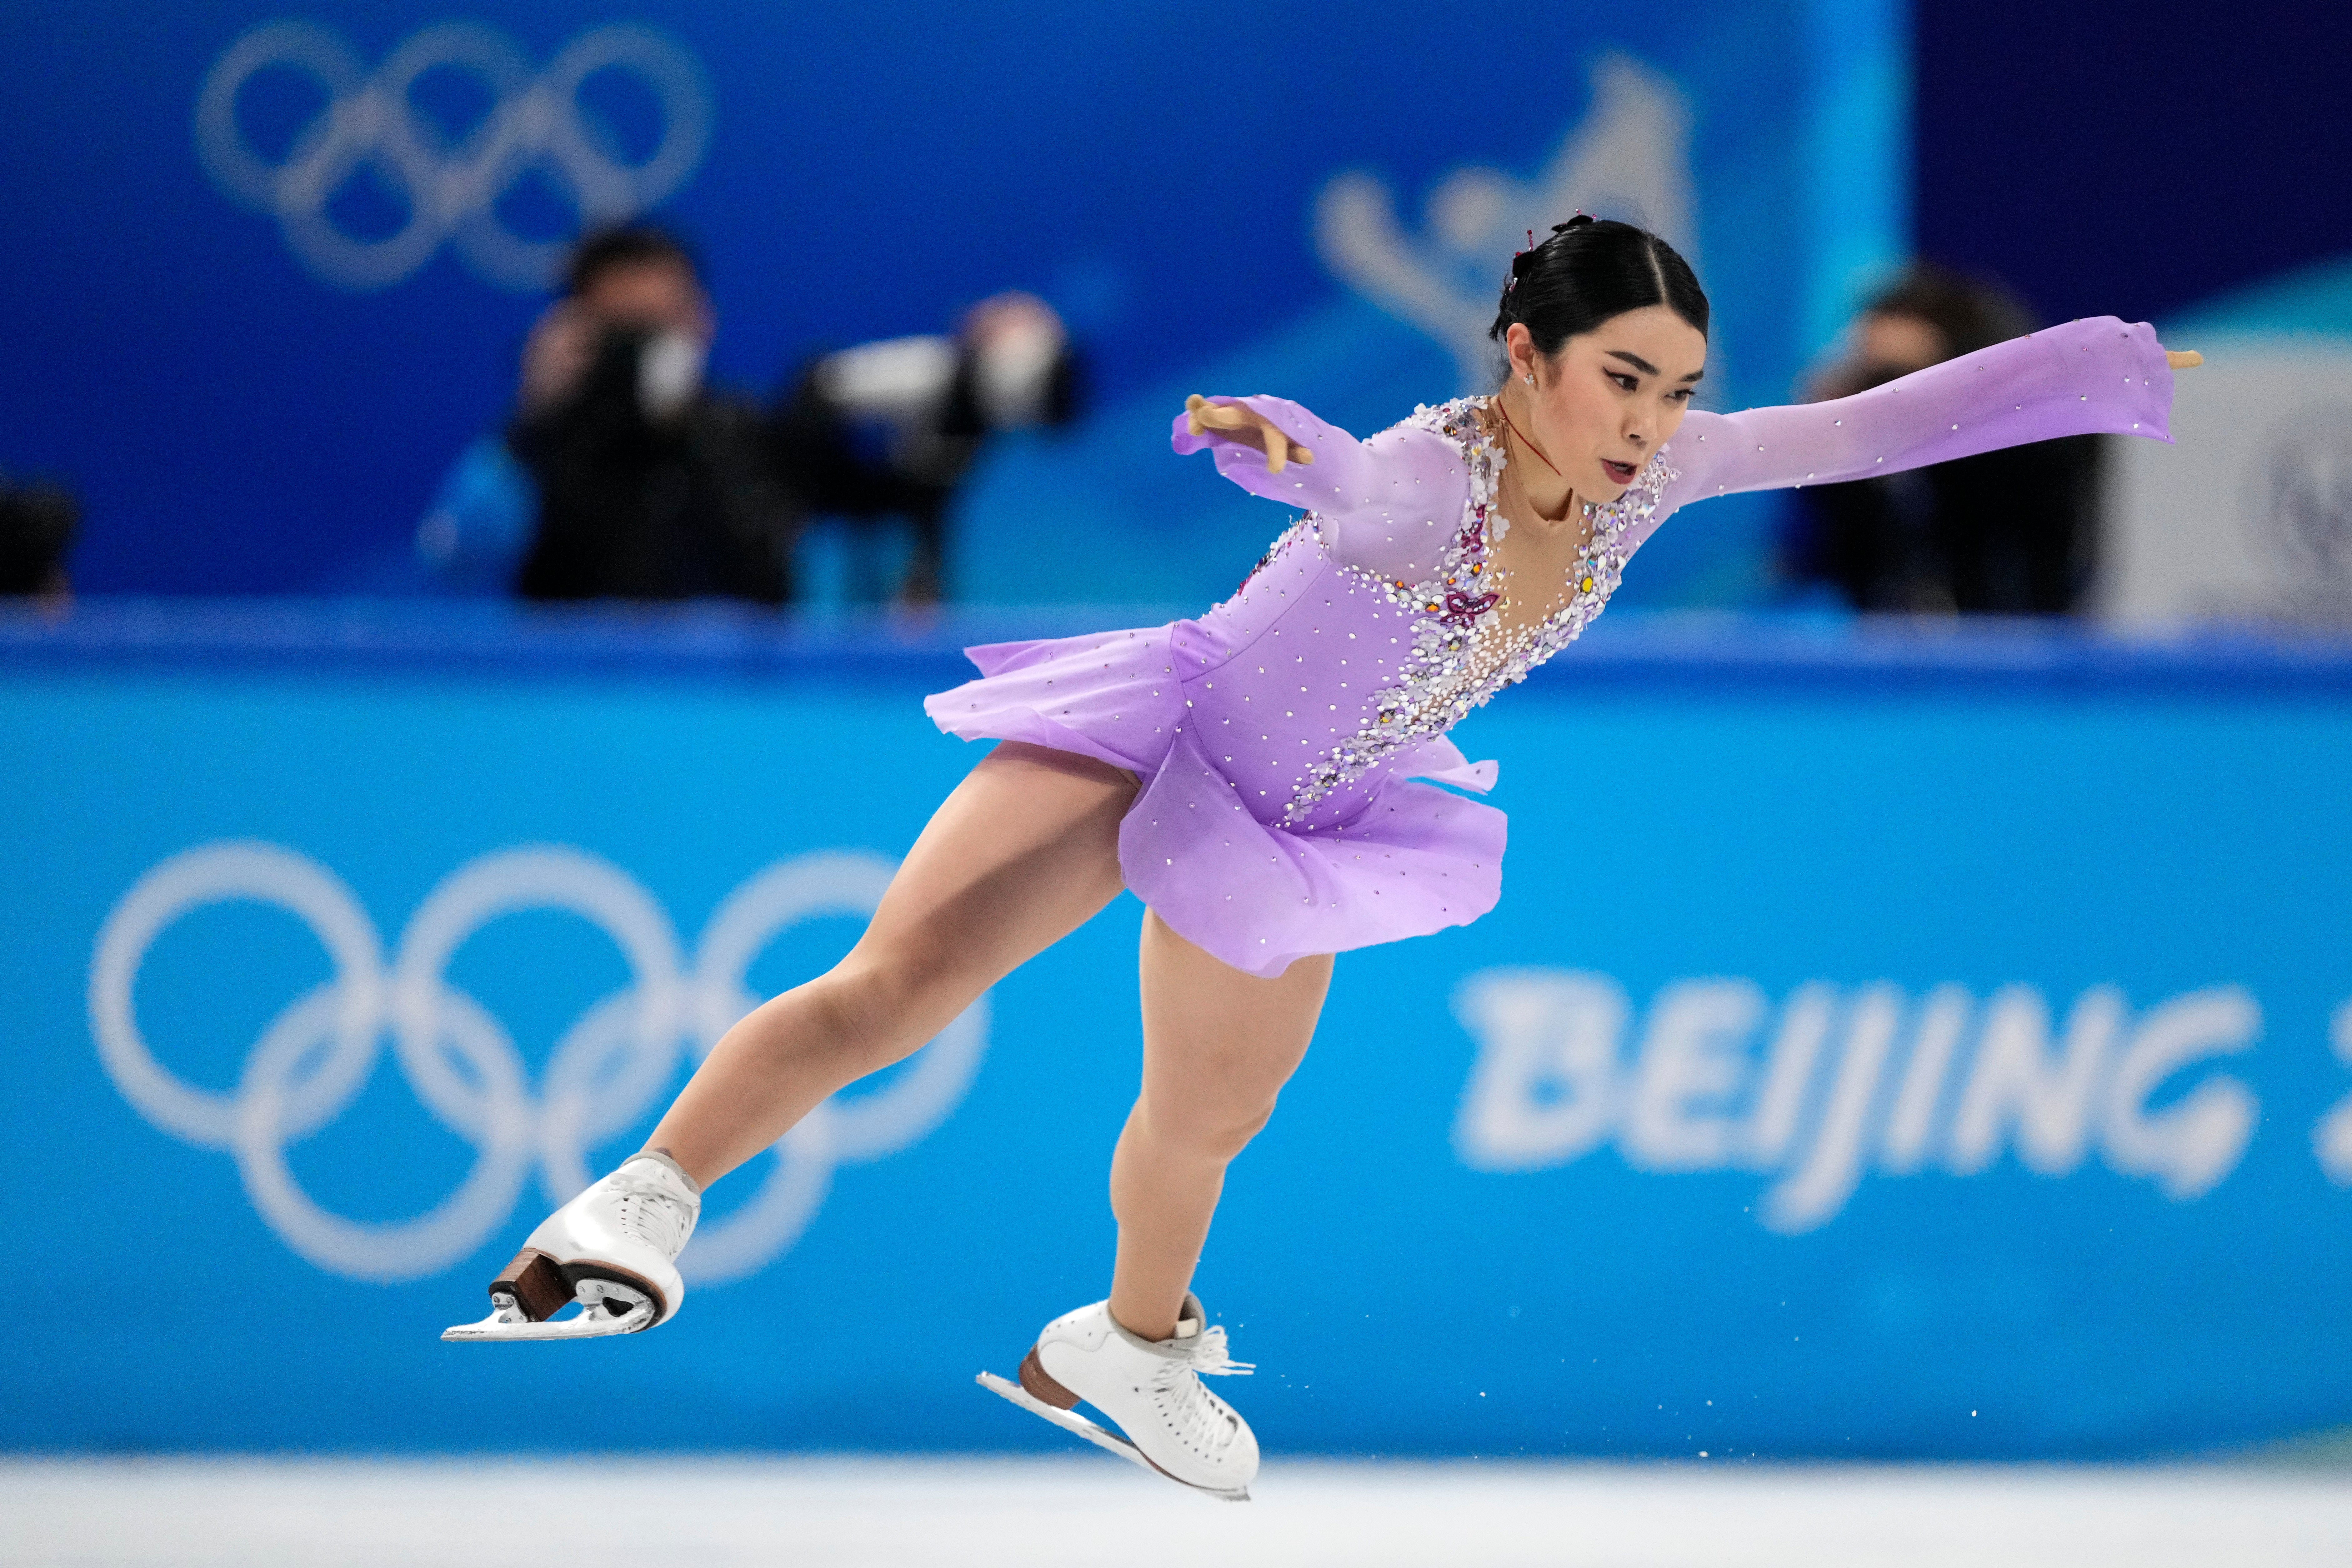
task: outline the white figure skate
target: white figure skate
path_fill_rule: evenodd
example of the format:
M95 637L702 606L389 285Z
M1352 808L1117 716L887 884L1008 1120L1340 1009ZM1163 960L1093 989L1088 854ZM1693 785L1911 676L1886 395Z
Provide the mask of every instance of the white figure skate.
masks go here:
M641 1331L674 1316L686 1292L675 1262L698 1218L700 1191L667 1155L651 1151L635 1155L559 1209L530 1234L523 1248L489 1287L494 1312L481 1322L449 1327L441 1337L446 1341L551 1340L592 1337ZM555 1315L573 1301L582 1309L567 1318Z
M1173 1337L1157 1342L1143 1340L1112 1320L1106 1301L1079 1309L1048 1324L1020 1365L1018 1385L990 1373L979 1374L981 1385L1068 1431L1178 1482L1230 1501L1247 1501L1260 1457L1255 1436L1237 1413L1201 1384L1200 1375L1248 1375L1254 1367L1229 1359L1223 1328L1207 1325L1198 1297L1187 1293ZM1108 1429L1076 1411L1083 1400L1114 1423Z

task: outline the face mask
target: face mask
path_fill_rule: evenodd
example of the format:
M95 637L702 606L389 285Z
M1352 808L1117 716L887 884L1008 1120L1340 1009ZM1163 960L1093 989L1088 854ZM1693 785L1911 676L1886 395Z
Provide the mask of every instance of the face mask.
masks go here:
M638 361L637 392L640 408L650 422L665 423L685 411L701 388L707 356L707 347L693 337L676 331L664 331L647 341Z
M990 334L976 350L974 392L984 418L991 428L1008 429L1044 422L1052 380L1066 340L1056 325L1024 321Z

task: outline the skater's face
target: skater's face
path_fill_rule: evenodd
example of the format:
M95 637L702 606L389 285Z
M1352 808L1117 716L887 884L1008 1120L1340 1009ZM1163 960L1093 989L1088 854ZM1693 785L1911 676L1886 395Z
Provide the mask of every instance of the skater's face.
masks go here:
M1507 341L1512 379L1525 396L1534 427L1528 431L1578 497L1605 505L1623 494L1658 447L1675 434L1705 370L1706 336L1663 304L1612 317L1591 331L1570 338L1550 357L1538 353L1525 325L1513 324Z

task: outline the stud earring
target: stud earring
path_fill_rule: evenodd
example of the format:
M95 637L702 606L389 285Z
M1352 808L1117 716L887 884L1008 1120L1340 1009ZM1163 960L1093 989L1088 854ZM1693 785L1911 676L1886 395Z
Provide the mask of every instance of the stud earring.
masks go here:
M1523 374L1523 381L1528 384L1532 385L1534 381L1532 374Z

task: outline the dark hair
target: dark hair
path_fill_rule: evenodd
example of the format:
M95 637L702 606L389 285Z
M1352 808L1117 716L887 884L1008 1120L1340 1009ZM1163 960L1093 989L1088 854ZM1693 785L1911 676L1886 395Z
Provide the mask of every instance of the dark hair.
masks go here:
M698 279L701 270L693 253L678 238L651 225L630 225L606 227L587 232L572 246L564 266L565 293L575 298L584 293L604 274L617 269L651 263L667 263L681 267Z
M1864 314L1908 317L1927 323L1941 335L1948 356L1958 357L2027 333L2037 326L2033 317L2012 293L1997 282L1925 262L1916 264L1870 300Z
M1633 225L1580 214L1553 229L1549 238L1515 256L1489 338L1501 342L1515 322L1527 325L1538 352L1551 356L1567 341L1624 312L1664 304L1705 337L1709 324L1709 302L1686 261L1660 236Z

